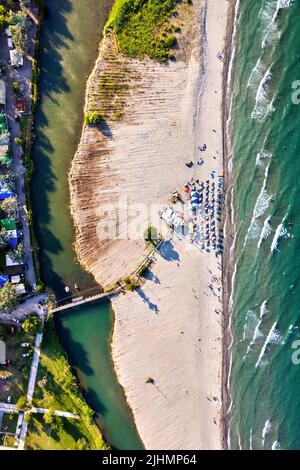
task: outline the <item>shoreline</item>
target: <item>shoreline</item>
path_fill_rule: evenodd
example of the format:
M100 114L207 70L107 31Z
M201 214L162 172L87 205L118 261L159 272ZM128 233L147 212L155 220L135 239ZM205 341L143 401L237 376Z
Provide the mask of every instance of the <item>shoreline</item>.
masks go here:
M239 5L239 0L233 0L230 9L228 20L226 45L226 67L224 71L223 94L223 117L224 159L224 172L226 209L226 218L224 222L227 236L225 246L223 261L223 303L224 323L223 346L223 373L222 382L223 412L222 424L224 439L224 449L228 451L230 447L229 440L229 434L230 418L229 414L231 406L230 381L231 369L232 364L231 349L233 338L231 327L232 312L231 299L233 293L234 271L234 260L231 252L234 248L235 240L234 233L235 229L233 217L232 195L233 185L233 170L228 168L232 157L231 152L229 136L228 121L230 117L231 105L229 98L232 92L232 68L235 52L232 48L235 37L236 22Z

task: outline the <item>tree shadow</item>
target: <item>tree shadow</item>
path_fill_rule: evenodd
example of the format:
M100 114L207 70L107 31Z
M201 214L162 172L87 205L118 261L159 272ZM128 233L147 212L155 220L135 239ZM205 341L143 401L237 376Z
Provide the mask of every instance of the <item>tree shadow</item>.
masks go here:
M164 243L159 250L158 254L159 253L161 257L167 261L175 261L179 262L180 260L179 254L174 250L173 245L170 241L168 241Z

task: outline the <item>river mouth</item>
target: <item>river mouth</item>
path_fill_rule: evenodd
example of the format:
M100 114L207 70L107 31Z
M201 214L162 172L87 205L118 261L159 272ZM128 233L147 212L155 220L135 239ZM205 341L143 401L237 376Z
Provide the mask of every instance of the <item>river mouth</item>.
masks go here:
M52 288L59 299L66 297L66 286L71 290L68 295L86 291L97 286L93 278L83 271L77 261L73 247L74 239L74 230L69 208L68 172L79 141L82 127L85 88L88 77L92 70L97 54L99 42L111 1L97 0L51 0L47 5L46 18L41 34L40 79L40 100L35 118L35 129L36 139L33 150L35 173L32 179L31 189L35 231L39 246L39 253L42 278L46 285ZM77 308L60 316L56 323L61 340L77 373L88 401L97 414L98 420L106 438L115 449L141 449L142 447L123 393L115 374L111 358L110 343L113 326L113 316L109 302L102 302Z

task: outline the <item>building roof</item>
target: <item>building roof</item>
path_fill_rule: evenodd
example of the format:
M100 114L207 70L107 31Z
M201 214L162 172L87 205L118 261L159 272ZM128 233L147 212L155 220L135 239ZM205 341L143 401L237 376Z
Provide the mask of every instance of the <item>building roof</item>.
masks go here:
M24 63L24 61L22 55L15 49L9 51L10 55L11 65L15 67L22 67Z
M9 231L13 231L17 229L15 220L11 219L2 219L0 223L1 227Z
M5 105L6 101L6 86L4 81L2 80L0 80L0 104Z
M9 280L9 276L7 275L1 274L0 277L0 287L3 287Z

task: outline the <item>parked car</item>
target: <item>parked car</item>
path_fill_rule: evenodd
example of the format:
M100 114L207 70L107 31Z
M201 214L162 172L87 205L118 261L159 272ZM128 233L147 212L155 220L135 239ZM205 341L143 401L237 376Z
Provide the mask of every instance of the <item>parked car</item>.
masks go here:
M21 355L23 356L21 357L26 358L30 356L30 353L25 353Z
M21 347L28 347L31 345L28 343L21 343Z
M11 402L12 397L10 396L8 396L7 401L8 403L12 403Z

